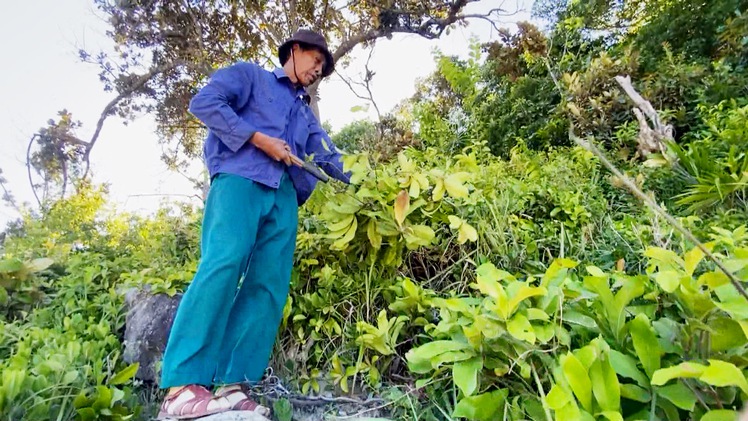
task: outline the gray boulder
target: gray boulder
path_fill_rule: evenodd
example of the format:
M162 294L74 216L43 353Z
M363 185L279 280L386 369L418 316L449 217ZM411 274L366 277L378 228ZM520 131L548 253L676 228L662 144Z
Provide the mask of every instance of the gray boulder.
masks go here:
M135 377L141 380L151 382L157 382L159 378L159 368L177 308L181 299L181 294L170 297L165 294L151 294L149 289L131 289L125 293L125 302L127 311L124 344L123 359L129 364L136 362L140 365Z

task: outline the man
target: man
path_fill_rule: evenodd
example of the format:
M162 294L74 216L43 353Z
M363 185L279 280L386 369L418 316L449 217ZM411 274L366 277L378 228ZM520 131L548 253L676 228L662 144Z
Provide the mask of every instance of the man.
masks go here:
M269 72L254 64L242 62L217 71L190 103L190 111L210 129L203 148L212 186L205 207L201 244L202 256L198 269L178 308L163 360L161 387L170 389L160 409L159 418L183 419L199 417L230 410L250 410L267 417L269 411L249 398L242 384L260 381L267 365L281 319L288 292L295 246L298 207L306 201L315 187L316 179L294 164L292 156L314 159L329 175L347 183L350 179L343 171L340 155L310 109L305 87L332 73L334 64L324 37L314 32L302 29L278 49L282 67Z

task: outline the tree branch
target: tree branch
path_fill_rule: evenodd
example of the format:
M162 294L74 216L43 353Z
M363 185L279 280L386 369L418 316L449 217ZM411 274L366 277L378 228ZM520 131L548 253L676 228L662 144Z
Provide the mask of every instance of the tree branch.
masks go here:
M480 0L457 0L453 3L449 4L449 11L447 16L443 18L431 18L417 26L412 26L400 24L385 28L378 28L359 33L348 38L339 45L333 54L333 56L336 61L351 51L358 44L375 40L381 37L389 36L395 33L407 33L419 35L428 39L435 39L441 36L445 29L456 22L474 19L480 19L489 21L495 29L499 29L495 22L491 18L492 15L500 16L501 12L507 12L501 8L494 8L483 14L459 14L460 10L469 3L473 3ZM414 14L414 12L403 12L399 15ZM392 11L397 14L399 11Z
M2 187L4 193L3 196L3 200L10 205L19 213L21 213L21 209L16 202L13 196L6 186L6 181L1 175L1 170L0 172L0 187Z
M105 106L100 116L91 139L87 144L84 154L84 159L86 162L86 168L83 175L83 179L87 178L90 167L90 154L93 147L96 143L103 127L104 122L108 116L112 114L115 108L123 99L127 98L136 91L141 88L156 75L166 71L172 70L182 64L182 62L172 62L152 68L150 71L136 79L134 83L127 89L122 92Z
M666 142L673 140L673 129L672 125L662 123L656 111L649 101L645 100L634 88L629 76L619 76L614 78L636 106L633 111L639 123L640 128L637 145L637 154L645 158L652 153L662 153L667 159L666 152ZM645 114L652 124L651 128L644 116Z
M28 144L26 155L26 163L28 178L29 183L35 198L39 207L41 207L41 201L38 196L35 186L33 182L31 170L31 160L30 162L31 149L34 141L40 135L34 134L31 138Z

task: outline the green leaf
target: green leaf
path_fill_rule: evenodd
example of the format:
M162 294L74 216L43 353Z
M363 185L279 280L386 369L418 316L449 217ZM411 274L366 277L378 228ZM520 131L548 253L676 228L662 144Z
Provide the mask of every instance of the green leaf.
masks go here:
M458 244L463 244L468 241L475 242L479 239L478 238L477 230L467 222L463 222L458 231Z
M23 262L17 259L4 259L0 261L0 273L12 273L20 271L24 268Z
M399 226L402 226L410 206L410 198L408 192L405 190L401 190L399 194L397 195L394 206L394 214L395 220Z
M589 377L591 381L592 389L594 395L601 408L605 411L618 411L620 408L620 386L615 372L608 361L598 358L592 365L589 370Z
M532 328L537 340L543 343L547 343L549 341L554 337L555 333L555 328L558 327L551 323L545 324L532 324Z
M639 402L646 403L651 401L651 395L649 391L641 387L637 386L633 384L621 384L621 389L620 391L621 397Z
M584 285L596 293L604 308L608 311L609 316L615 307L614 298L608 281L606 278L594 277L584 277ZM609 320L612 326L616 326L616 320Z
M712 410L703 415L700 421L734 421L738 420L739 415L736 411L728 410L720 409L722 410Z
M31 261L28 266L29 271L34 273L42 271L50 267L54 262L52 259L46 258L38 258Z
M74 408L78 409L90 406L93 402L95 400L91 398L83 391L82 391L74 398L73 403Z
M458 173L452 174L444 178L444 187L449 195L455 198L466 198L469 196L469 192L468 188L463 184L470 179L470 174L466 172L460 172Z
M329 223L326 228L331 232L330 238L339 238L345 234L356 217L353 213L345 216L341 219L337 221Z
M643 314L640 314L629 323L629 327L635 350L643 366L646 373L650 376L660 368L660 362L661 350L653 329L647 316Z
M563 318L565 322L578 325L592 329L596 329L598 327L596 321L592 318L588 316L578 312L572 310L568 311L564 311Z
M126 383L130 381L134 377L137 372L139 367L139 363L135 363L131 364L127 367L116 374L109 380L108 385L121 385Z
M587 271L591 276L605 278L607 279L608 275L599 268L595 266L587 266L586 269Z
M687 275L692 276L696 268L701 261L705 255L703 251L699 247L694 247L691 251L687 252L684 256L684 267ZM710 252L713 247L713 243L708 243L706 247Z
M689 411L693 411L695 404L697 400L693 392L681 382L679 382L674 384L658 388L656 393L660 396L671 402L676 406L681 409Z
M516 314L514 317L507 322L507 331L513 336L518 339L533 343L535 342L536 338L533 328L528 319L524 315L520 314Z
M728 259L724 261L724 264L729 271L734 273L739 271L748 265L748 259L744 258L738 259Z
M539 320L543 321L547 321L549 320L549 316L545 311L535 308L528 308L526 311L527 318L532 321Z
M564 407L570 400L570 396L564 391L562 387L555 383L546 397L546 402L549 408L553 410L558 410Z
M470 345L460 342L443 340L430 342L419 347L412 349L406 353L406 358L410 370L418 374L423 374L435 369L432 365L432 360L441 355L447 353L451 353L471 350Z
M600 415L606 418L607 420L612 421L623 421L623 419L622 415L618 412L612 411L604 411L599 414Z
M466 396L471 396L476 390L478 386L478 376L483 367L483 361L481 357L476 357L468 360L456 363L453 367L453 378L455 383Z
M423 225L414 225L409 227L405 230L404 235L408 247L412 249L421 246L429 246L435 237L435 232L429 226Z
M111 403L112 401L112 406L123 399L125 395L124 391L119 389L120 388L111 388L112 394L112 398Z
M561 365L563 373L573 392L584 408L591 412L592 409L592 384L586 369L573 353L567 353L561 360Z
M93 408L87 407L86 408L82 408L77 410L77 412L78 416L81 421L93 421L97 419L97 417L96 413Z
M528 298L535 296L541 296L547 293L546 287L533 287L529 286L524 282L517 281L510 284L507 294L510 298L505 306L502 306L502 311L505 318L510 317L518 307L521 302Z
M78 379L79 374L76 370L73 370L66 372L64 376L63 375L62 383L63 385L67 385L72 383L76 380Z
M463 417L470 420L483 421L487 421L495 419L496 414L504 413L503 411L508 393L506 389L502 389L474 396L465 397L458 402L452 415L454 417Z
M654 261L660 268L660 270L668 270L682 268L685 266L685 262L673 251L657 247L650 247L645 250L644 255Z
M546 287L553 285L559 285L565 279L569 269L576 267L578 263L572 260L564 258L559 258L554 260L544 274L541 282L541 286Z
M613 306L609 308L611 325L616 328L616 336L620 335L625 325L625 323L627 312L626 308L632 300L642 295L645 291L645 285L642 277L626 277L623 285L616 294L613 302Z
M717 352L726 351L739 348L746 343L746 338L739 322L727 317L718 317L711 320L709 324L711 331L710 340L711 338L711 347L712 351Z
M13 401L24 388L24 383L27 377L27 372L24 370L6 368L2 370L2 388L4 389L6 402Z
M673 270L659 271L655 276L655 280L658 284L665 292L669 293L673 293L680 285L680 272Z
M1 286L0 287L0 305L7 305L7 304L9 300L9 295L6 289Z
M97 386L96 389L97 394L95 402L91 406L94 410L99 411L106 408L111 408L113 401L113 395L112 390L104 386Z
M629 356L621 353L615 350L611 350L609 355L610 363L618 375L635 380L639 386L647 388L649 387L649 379L638 369L636 360Z
M688 362L684 362L678 365L658 370L651 375L651 384L657 386L663 385L674 378L699 378L707 367L698 363Z
M702 381L713 386L723 387L724 386L738 386L744 393L748 394L748 382L742 372L734 364L718 360L709 359L710 365L704 369L703 374L698 378Z
M353 218L350 226L343 236L337 240L332 244L332 248L336 250L341 250L345 248L355 236L358 224L357 223L357 219Z
M273 413L278 421L292 421L293 415L293 406L288 399L282 398L284 399L279 399L273 402Z
M698 285L706 285L712 290L718 287L728 284L730 281L726 274L720 271L715 271L702 274L698 279Z

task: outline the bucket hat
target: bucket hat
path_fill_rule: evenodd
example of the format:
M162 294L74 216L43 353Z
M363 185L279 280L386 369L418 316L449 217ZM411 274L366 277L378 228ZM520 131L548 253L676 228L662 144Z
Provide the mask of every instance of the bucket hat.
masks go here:
M327 77L334 71L334 60L332 55L329 50L326 40L322 35L314 31L306 29L300 29L290 38L279 47L278 56L282 66L287 61L291 53L292 44L297 43L309 47L313 47L322 52L325 57L325 63L322 72L322 77Z

